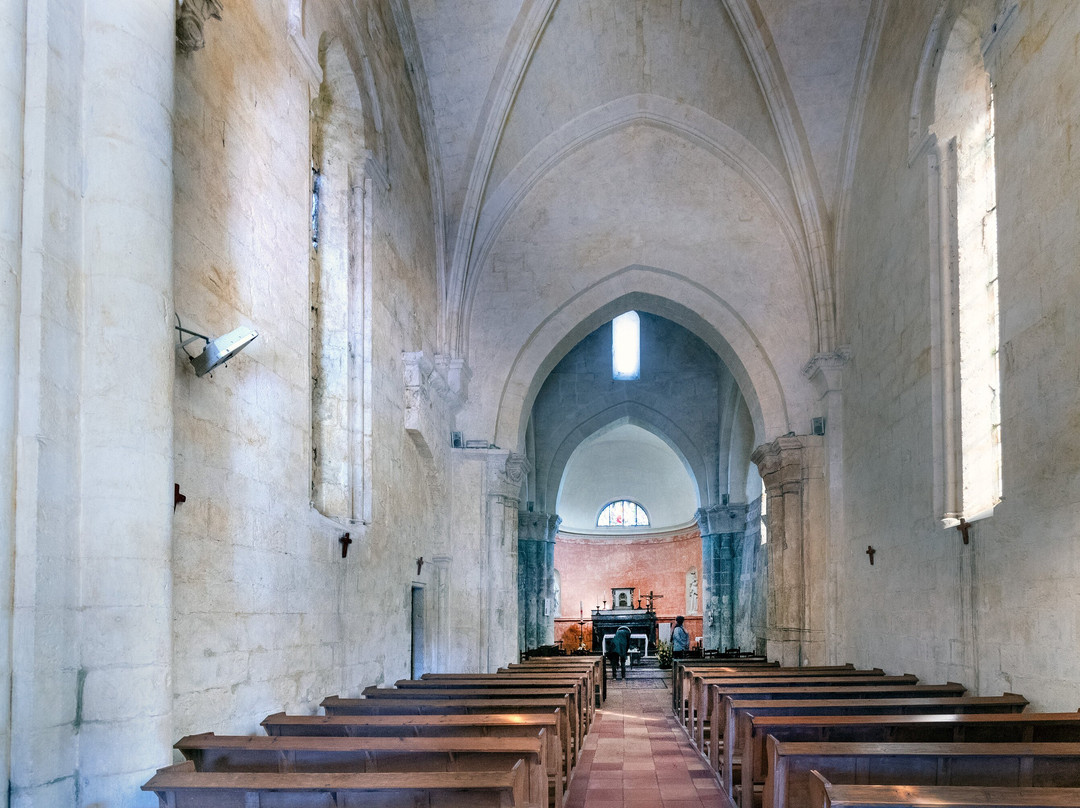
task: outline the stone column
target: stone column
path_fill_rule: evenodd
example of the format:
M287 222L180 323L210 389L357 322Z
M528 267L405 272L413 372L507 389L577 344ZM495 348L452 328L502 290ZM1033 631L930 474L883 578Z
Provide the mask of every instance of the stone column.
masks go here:
M747 505L743 504L714 506L699 509L695 516L702 535L703 573L703 644L708 649L731 647L734 643L735 607L737 596L737 581L734 568L735 547L742 541L745 534Z
M79 532L82 545L80 634L82 642L79 776L81 804L132 804L139 786L158 767L170 761L173 740L171 671L172 635L171 535L173 500L173 384L177 363L173 310L172 201L172 121L176 22L174 4L120 0L84 3L83 132L83 346L81 392L81 506ZM125 738L123 756L116 756L116 738Z
M561 518L554 514L524 511L519 513L518 524L518 593L519 615L519 643L522 650L533 649L539 646L554 643L554 616L550 608L554 594L554 545Z
M517 592L518 552L517 537L520 491L527 469L527 459L522 455L504 451L491 451L487 458L487 517L486 544L488 552L487 565L487 587L484 611L488 617L483 628L481 663L484 672L490 672L518 659L518 635Z
M766 628L767 655L785 665L820 664L824 657L824 629L826 612L824 579L826 493L822 466L823 442L821 437L788 435L757 448L750 458L758 467L766 487L769 527L767 550L769 571Z

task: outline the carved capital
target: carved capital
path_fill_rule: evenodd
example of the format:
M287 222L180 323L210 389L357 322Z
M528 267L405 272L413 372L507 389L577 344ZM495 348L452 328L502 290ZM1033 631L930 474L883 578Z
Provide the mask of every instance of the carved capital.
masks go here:
M703 536L744 532L746 525L747 506L743 503L733 505L721 505L698 509L694 515Z
M503 450L487 450L490 452L486 458L489 489L491 495L516 502L529 467L528 459L523 455Z
M537 541L554 542L562 519L556 514L551 514L540 512L520 511L519 516L519 522L518 531L519 539Z
M780 483L801 480L804 442L801 437L790 434L776 439L771 443L758 446L751 455L751 461L757 465L760 474L765 481L767 487L771 489L777 481L775 475L780 472Z
M463 400L455 388L455 382L460 388L463 372L468 374L463 362L459 368L438 355L433 359L422 351L402 352L403 368L405 416L405 429L426 458L432 456L430 447L444 431L445 423L463 406Z
M822 397L831 392L838 392L842 390L842 378L843 370L850 360L851 356L851 349L847 346L843 346L832 352L818 354L811 358L803 368L803 373L814 385L818 393Z
M465 359L456 359L444 354L437 354L434 359L435 365L441 375L446 381L450 395L446 401L454 414L461 409L468 400L468 387L472 374Z
M190 53L205 47L204 26L207 19L222 20L223 5L222 0L182 0L177 12L176 34L178 50L183 53Z

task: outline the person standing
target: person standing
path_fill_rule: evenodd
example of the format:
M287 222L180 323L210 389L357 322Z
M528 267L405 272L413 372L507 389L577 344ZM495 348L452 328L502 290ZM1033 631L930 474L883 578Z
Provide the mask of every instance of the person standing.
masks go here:
M671 636L672 640L672 646L673 658L678 659L683 658L689 650L689 635L683 626L684 620L684 616L680 615L676 617L676 624Z
M629 650L631 630L626 626L620 626L608 644L607 656L611 667L613 680L617 680L619 668L621 669L623 681L626 681L626 660Z

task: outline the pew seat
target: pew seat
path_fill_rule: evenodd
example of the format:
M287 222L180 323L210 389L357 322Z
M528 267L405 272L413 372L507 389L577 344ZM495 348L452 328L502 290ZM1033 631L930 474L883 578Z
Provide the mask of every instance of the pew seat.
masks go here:
M161 808L332 808L414 808L419 804L432 808L522 808L529 806L524 765L520 760L511 768L499 771L438 772L316 773L244 772L197 772L191 760L159 770L141 789L157 793Z
M1014 788L970 786L855 785L832 784L815 771L811 771L812 808L943 808L950 806L957 808L1080 808L1080 789L1044 787Z

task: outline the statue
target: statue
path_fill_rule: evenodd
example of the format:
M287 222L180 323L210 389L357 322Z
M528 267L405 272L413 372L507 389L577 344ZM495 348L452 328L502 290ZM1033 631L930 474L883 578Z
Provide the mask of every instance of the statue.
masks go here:
M687 574L687 612L691 614L698 614L698 578L696 569L691 569Z
M557 617L561 615L561 574L558 570L554 570L553 581L553 615Z

